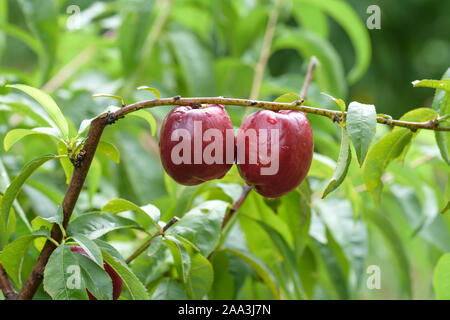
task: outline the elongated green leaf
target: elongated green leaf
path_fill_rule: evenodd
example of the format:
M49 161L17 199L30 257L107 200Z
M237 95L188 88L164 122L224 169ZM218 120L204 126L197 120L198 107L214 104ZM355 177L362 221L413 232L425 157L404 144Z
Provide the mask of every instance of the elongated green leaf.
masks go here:
M115 162L118 163L120 162L120 154L117 148L112 144L108 142L104 141L100 141L98 145L97 150Z
M189 274L191 265L191 260L189 254L182 244L176 238L169 236L163 238L163 240L170 250L173 258L175 266L180 277L185 284L188 279Z
M21 172L11 183L6 190L1 203L0 208L2 223L4 226L8 226L9 214L12 206L18 194L22 188L25 182L31 175L35 171L42 165L46 162L55 158L55 155L47 155L42 157L41 157L34 160L25 165ZM4 235L0 235L1 239L0 244L0 248L3 248L7 241L7 239Z
M274 100L274 102L287 103L291 103L295 101L300 100L300 96L298 94L294 93L286 93Z
M436 90L432 105L432 108L438 112L440 116L443 116L450 113L450 94L448 91L437 89ZM450 144L450 134L445 132L435 131L435 138L441 154L442 158L450 165L450 157L448 153L449 152L448 147ZM450 78L450 69L449 67L442 77L441 79Z
M103 261L102 254L99 247L98 247L96 243L84 235L80 234L74 234L70 236L84 249L84 250L93 260L96 263L102 268L103 268Z
M95 239L100 237L107 233L115 230L132 228L141 230L144 228L132 220L115 215L107 213L89 213L80 216L71 221L67 230L70 235L76 234L80 234L85 236L91 239Z
M437 299L444 300L450 300L450 253L445 253L447 254L442 255L437 264L434 271L433 278L433 283L434 289Z
M50 123L48 118L44 113L44 111L40 112L39 111L41 110L36 110L32 108L26 104L19 102L14 102L0 101L0 105L5 108L7 108L14 112L19 113L30 118L31 119L39 126L44 127L51 125L51 121Z
M360 79L369 66L371 55L371 45L369 35L366 27L354 10L348 3L338 0L294 0L300 3L306 3L319 8L326 12L338 22L347 33L352 43L355 50L356 61L355 64L348 74L348 78L351 84Z
M138 90L146 90L152 92L156 97L156 99L160 99L160 92L155 88L150 87L146 86L141 86L136 89Z
M30 235L24 236L15 240L7 245L0 254L0 259L3 266L6 271L19 288L22 284L21 273L23 261L25 254L31 242L36 239L40 237L46 237L50 234L40 231L34 234Z
M148 300L149 296L147 291L145 287L127 265L106 251L102 249L103 258L119 275L122 278L124 286L127 288L133 300Z
M374 137L376 132L377 117L374 105L368 105L355 102L350 102L346 119L346 125L348 133L355 149L358 161L361 167L363 163L369 148L370 144Z
M342 62L339 56L331 45L330 43L311 32L304 30L298 30L282 29L276 37L273 44L272 49L273 52L283 49L296 49L306 60L312 56L316 56L320 63L320 67L317 69L316 78L320 85L328 92L336 96L345 96L347 92L346 82Z
M126 211L134 211L144 216L151 224L156 226L160 228L157 224L159 220L160 216L160 212L158 208L152 204L148 204L145 206L140 207L133 203L127 200L121 199L112 199L102 208L102 212L107 212L115 214Z
M328 97L334 102L335 102L341 111L344 112L346 111L346 105L344 100L336 98L332 96L325 93L321 93L324 95Z
M62 244L51 255L44 271L44 290L55 300L87 300L88 296L85 288L86 288L83 277L81 277L81 268L75 255L70 249L68 245Z
M87 289L96 299L101 300L112 300L112 295L113 291L112 280L108 273L101 267L95 262L89 258L79 253L75 252L74 251L74 255L78 261L81 268L81 275L83 279Z
M208 293L212 286L214 278L212 266L208 259L202 256L200 253L196 252L191 257L191 265L188 277L185 286L185 290L187 294L191 299L200 300Z
M214 278L213 285L211 290L208 294L208 298L212 300L232 300L235 295L235 282L233 277L229 269L230 261L227 253L223 251L215 251L210 260L212 264L214 273Z
M152 136L154 136L156 132L156 121L152 114L149 112L145 110L141 110L128 114L131 116L140 118L146 120L150 126L152 134Z
M403 287L409 296L411 296L411 289L410 266L406 252L403 244L401 239L390 221L382 214L375 212L371 210L363 210L362 215L366 222L372 225L382 234L384 239L388 245L388 247L391 251L391 257L397 262L399 266L398 271L398 276L401 282Z
M73 165L70 160L68 156L67 157L63 157L59 158L60 162L61 165L65 174L66 180L66 184L69 184L72 177L73 171L74 170ZM59 141L57 145L57 147L58 155L63 156L68 155L68 151L67 147L63 141Z
M11 147L13 145L17 142L21 140L23 138L29 135L45 135L53 137L59 139L59 132L53 128L35 128L33 129L14 129L9 131L6 135L4 139L4 147L5 151L8 151Z
M229 249L217 251L220 252L228 252L232 254L249 264L256 273L264 282L268 286L270 290L273 294L276 299L280 299L278 287L276 283L275 278L271 273L270 269L257 257L250 253Z
M216 200L207 201L187 212L173 228L171 233L181 235L196 245L204 256L208 256L217 245L219 241L222 222L228 206L227 202Z
M153 300L187 300L188 298L185 292L183 285L177 281L170 279L162 279L159 283L151 298Z
M340 151L339 156L337 163L336 168L333 175L323 193L322 199L326 197L329 193L335 190L344 180L347 174L348 169L351 162L352 155L349 143L349 138L345 128L343 126L341 129L341 134L342 134Z
M363 167L363 179L367 189L374 197L378 202L380 198L383 185L381 178L388 164L394 159L405 154L404 150L407 150L409 144L416 133L414 133L408 129L399 127L395 127L392 132L386 135L375 144L372 147L369 151ZM427 121L435 118L437 115L436 111L426 108L421 108L410 111L403 116L399 120L417 122Z
M417 80L413 82L412 83L414 87L425 87L444 90L448 92L450 92L450 78L445 78L441 80L433 80L427 79L421 80Z
M336 162L333 160L327 157L317 153L313 154L313 158L308 175L314 177L321 179L328 179L328 177L332 176L336 167Z
M61 132L61 137L67 140L69 132L67 120L65 118L60 109L53 99L46 93L40 90L26 85L20 84L16 84L7 86L18 89L26 93L32 97L37 101L45 108L49 115Z

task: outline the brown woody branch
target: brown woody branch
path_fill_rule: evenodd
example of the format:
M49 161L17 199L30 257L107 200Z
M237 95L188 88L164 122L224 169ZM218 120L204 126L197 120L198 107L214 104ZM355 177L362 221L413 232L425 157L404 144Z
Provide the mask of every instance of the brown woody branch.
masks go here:
M0 264L0 286L3 294L6 300L12 300L16 299L17 295L18 295L11 283L6 272L1 263Z

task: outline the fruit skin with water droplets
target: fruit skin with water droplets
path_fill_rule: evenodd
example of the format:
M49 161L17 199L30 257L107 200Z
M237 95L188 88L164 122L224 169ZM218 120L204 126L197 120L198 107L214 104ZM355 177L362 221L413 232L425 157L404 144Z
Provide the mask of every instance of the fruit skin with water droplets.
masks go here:
M175 108L168 114L163 123L161 128L159 145L160 149L161 162L166 172L177 182L184 185L197 185L210 180L222 178L229 170L233 164L234 158L230 161L226 160L227 148L227 144L232 146L234 157L235 140L234 135L227 135L227 130L233 130L231 120L223 105L212 104L202 106L199 108L194 108L190 106L180 106ZM214 137L207 141L203 138L204 134L208 129L218 129L222 138L223 152L222 163L206 163L203 155L205 148L216 139ZM174 141L170 138L176 129L185 129L191 138L189 155L190 163L184 163L176 164L172 159L172 151L175 146L181 142L181 138ZM200 163L194 163L194 152L195 154L194 139L200 145L201 159ZM201 132L194 133L194 124L195 120L201 122Z
M113 300L117 300L119 297L122 290L123 282L122 278L117 274L117 272L107 263L105 261L103 265L105 270L108 273L111 278L113 287ZM71 246L70 249L72 252L76 252L81 254L89 258L90 259L92 259L85 251L82 247L78 246ZM97 298L95 297L86 289L89 299L90 300L97 300Z
M248 185L252 186L258 193L265 197L272 198L279 197L295 189L305 178L312 162L314 144L312 130L308 120L303 112L298 111L284 110L277 112L266 110L262 110L249 115L243 122L238 132L238 146L241 136L249 129L255 129L259 141L260 136L259 129L267 129L267 153L270 157L272 150L272 136L271 129L278 130L279 138L279 155L278 170L275 174L269 175L261 175L261 168L266 167L270 167L271 163L262 164L259 153L255 164L249 163L249 147L248 140L246 137L245 150L245 162L237 164L239 172Z

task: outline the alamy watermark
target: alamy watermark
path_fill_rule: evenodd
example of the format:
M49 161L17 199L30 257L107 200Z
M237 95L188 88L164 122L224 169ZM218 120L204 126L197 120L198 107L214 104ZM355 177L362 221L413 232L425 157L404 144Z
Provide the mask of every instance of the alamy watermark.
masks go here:
M177 165L184 164L233 164L236 158L238 164L246 164L246 154L248 154L248 164L259 164L263 165L260 170L261 175L275 175L279 169L279 129L256 129L239 130L236 141L236 154L235 156L234 133L234 129L227 129L225 135L218 129L210 128L203 132L202 127L202 121L194 121L194 132L192 137L190 131L180 128L173 130L171 136L171 141L180 141L171 149L171 159L173 163ZM204 149L203 142L211 141ZM246 152L246 143L248 140L248 153ZM192 145L193 143L193 160L191 156Z
M377 289L377 290L381 289L381 270L379 266L377 265L369 265L366 270L366 272L368 275L366 283L368 289L372 290Z
M366 13L371 15L367 18L366 23L367 28L371 30L376 29L381 29L381 10L379 6L377 5L371 5L367 7Z

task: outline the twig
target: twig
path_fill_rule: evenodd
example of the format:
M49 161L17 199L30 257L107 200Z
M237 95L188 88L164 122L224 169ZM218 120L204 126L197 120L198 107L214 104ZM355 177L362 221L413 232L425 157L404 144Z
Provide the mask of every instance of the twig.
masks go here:
M275 31L281 5L283 0L276 0L275 5L270 14L264 37L259 59L255 68L255 72L254 76L251 90L250 99L256 99L258 98L261 85L263 78L265 67L266 69L267 62L270 56L270 52L273 38Z
M303 86L300 93L300 97L302 101L305 101L310 84L311 84L315 68L318 63L318 61L316 57L314 56L312 56L310 61L308 69L304 82Z
M174 224L179 221L179 217L174 217L163 227L162 232L158 232L156 233L152 236L134 252L133 253L129 258L127 258L125 262L128 264L131 262L146 250L150 245L153 240L157 237L162 235Z
M247 186L249 185L244 185L242 193L240 197L233 205L224 218L223 222L222 223L222 229L224 229L227 224L230 220L236 211L238 211L241 206L244 202L250 192L252 188L253 187Z
M6 272L1 263L0 264L0 286L3 294L6 300L12 300L16 299L17 295L18 295L11 283Z

